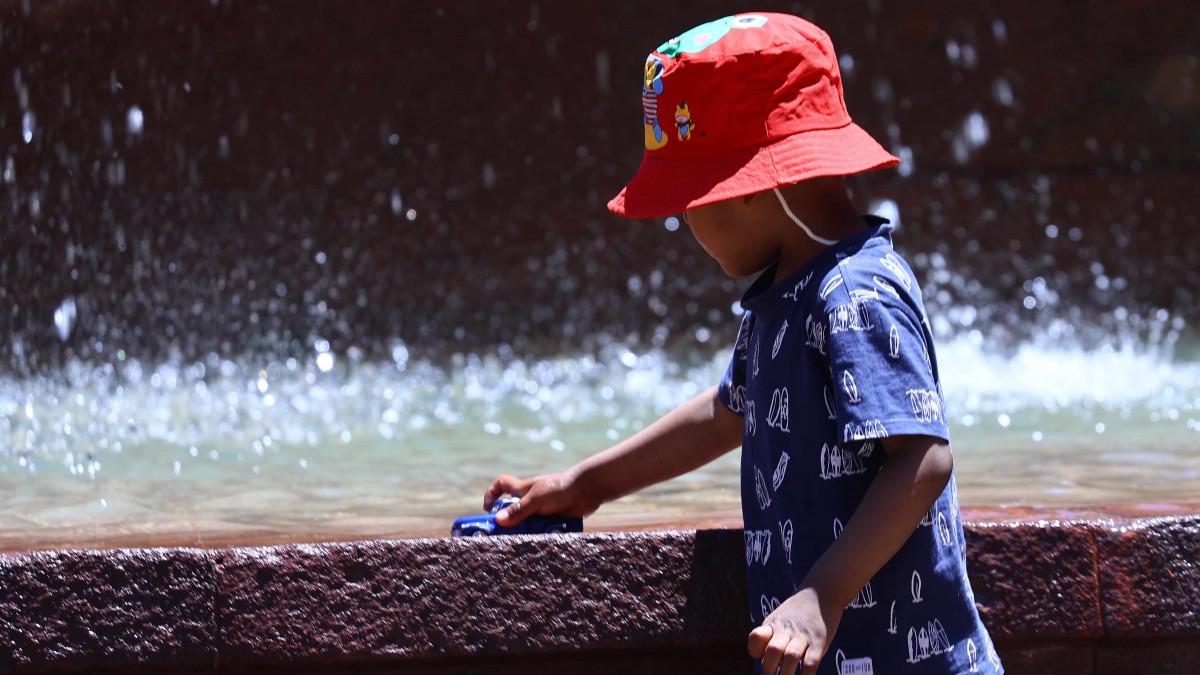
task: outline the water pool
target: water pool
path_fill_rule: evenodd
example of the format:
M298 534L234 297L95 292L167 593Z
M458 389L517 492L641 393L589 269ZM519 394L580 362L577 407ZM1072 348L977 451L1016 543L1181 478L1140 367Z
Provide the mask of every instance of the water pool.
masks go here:
M718 379L724 368L724 351L676 353L611 346L600 353L525 361L504 353L452 357L440 365L410 358L407 347L397 341L390 361L372 361L316 350L305 359L236 362L213 357L206 362L143 364L129 356L101 366L77 363L51 376L0 380L0 442L16 450L0 458L0 549L132 543L210 544L446 534L453 517L478 511L484 487L499 471L523 475L562 468L635 431ZM966 506L1072 506L1188 500L1200 494L1200 361L1129 348L1074 349L1026 346L1006 355L990 355L970 334L944 342L940 354L962 503ZM695 472L607 505L587 523L589 528L639 528L680 522L734 524L740 520L736 451Z

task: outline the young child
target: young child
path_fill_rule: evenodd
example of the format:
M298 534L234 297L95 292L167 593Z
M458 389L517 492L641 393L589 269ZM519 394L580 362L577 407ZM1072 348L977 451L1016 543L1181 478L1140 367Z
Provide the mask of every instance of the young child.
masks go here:
M698 242L732 278L760 273L741 301L745 312L730 365L721 382L625 441L562 472L524 480L500 475L485 494L485 508L504 493L521 497L519 504L498 514L500 524L511 525L532 514L590 515L603 503L696 468L739 445L751 615L750 654L764 673L1003 673L1002 667L976 610L965 567L965 547L931 332L913 271L891 245L892 226L880 218L859 216L843 185L842 176L894 166L899 162L851 120L845 107L838 64L830 39L821 29L795 16L765 13L736 15L699 26L659 46L646 61L642 91L645 156L637 174L608 207L617 214L640 219L681 213Z

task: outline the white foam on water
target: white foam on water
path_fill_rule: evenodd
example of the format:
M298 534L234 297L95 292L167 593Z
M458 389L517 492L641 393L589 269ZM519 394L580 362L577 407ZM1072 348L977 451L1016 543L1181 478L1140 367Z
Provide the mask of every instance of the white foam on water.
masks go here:
M1116 408L1133 405L1155 408L1188 407L1195 409L1200 403L1200 363L1175 361L1158 351L1127 345L1118 347L1104 346L1094 349L1071 346L1052 347L1023 344L1009 355L993 354L968 337L964 336L938 344L937 351L943 389L948 402L966 412L989 412L1006 408L1041 407L1054 410L1075 407L1101 407Z

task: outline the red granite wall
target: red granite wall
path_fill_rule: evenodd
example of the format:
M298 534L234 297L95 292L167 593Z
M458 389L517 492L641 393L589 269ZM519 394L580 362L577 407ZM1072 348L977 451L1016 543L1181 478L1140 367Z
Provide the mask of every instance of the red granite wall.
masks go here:
M514 673L566 668L571 672L748 672L744 542L740 529L472 539L428 539L226 549L129 549L11 554L0 560L0 671L18 673L75 672L349 672L364 669L427 673ZM1132 519L1094 514L1091 519L1063 521L1034 516L1015 521L967 512L969 563L978 604L1010 674L1128 675L1200 672L1200 515Z
M107 360L118 347L143 360L176 350L185 358L256 351L305 353L311 335L386 356L390 339L405 339L414 357L509 343L518 355L592 347L610 336L648 341L657 331L685 344L704 325L716 340L733 339L728 307L740 294L684 232L620 220L603 208L641 161L639 76L646 51L691 26L736 11L724 0L665 3L539 0L430 2L0 0L0 173L0 323L14 339L0 342L0 364L35 371L72 355ZM892 150L911 150L911 170L883 172L852 182L863 209L881 197L896 200L905 227L897 242L906 252L940 252L958 270L986 270L970 286L926 280L927 298L976 306L979 326L996 345L1035 333L1057 317L1076 329L1144 330L1160 308L1179 318L1200 315L1200 191L1194 190L1200 146L1200 30L1193 3L1139 0L1022 2L763 0L756 8L800 13L827 28L842 56L847 101L854 118ZM1041 276L1060 301L1023 308L1022 282ZM79 318L66 338L55 333L54 310L72 296ZM666 281L652 292L631 292L628 276L658 270ZM986 125L986 142L966 144L963 129L974 121ZM1097 288L1095 268L1120 285ZM127 122L135 106L143 123L136 133ZM913 257L922 279L928 262Z

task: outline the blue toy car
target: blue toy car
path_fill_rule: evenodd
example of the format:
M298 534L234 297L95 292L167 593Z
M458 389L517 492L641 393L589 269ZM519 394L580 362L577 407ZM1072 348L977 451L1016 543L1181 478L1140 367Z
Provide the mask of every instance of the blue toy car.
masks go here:
M577 517L550 516L536 515L528 517L514 527L502 527L497 524L495 516L501 509L520 501L515 497L504 497L495 501L489 513L462 517L455 520L451 532L452 537L466 537L520 534L548 534L574 532L583 532L582 519Z

